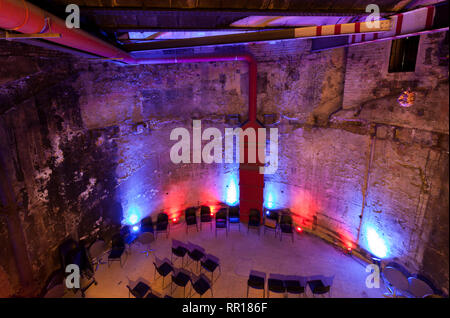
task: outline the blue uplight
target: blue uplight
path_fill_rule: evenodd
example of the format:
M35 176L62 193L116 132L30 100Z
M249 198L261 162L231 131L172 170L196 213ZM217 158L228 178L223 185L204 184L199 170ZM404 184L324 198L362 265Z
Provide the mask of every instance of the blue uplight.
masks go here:
M126 220L127 224L132 225L134 225L138 223L139 222L140 214L139 209L135 206L134 206L129 209L128 214Z
M274 201L275 194L274 196L274 191L273 187L269 185L267 188L266 194L265 195L264 206L268 209L273 209L274 207Z
M135 232L139 231L139 226L136 225L132 227L132 230Z
M371 253L380 258L385 258L387 255L387 247L385 243L385 242L373 228L368 228L367 233L367 237L369 248Z
M233 206L237 204L238 202L238 196L237 181L235 177L234 176L230 178L229 179L228 186L226 189L226 195L225 202L229 205Z

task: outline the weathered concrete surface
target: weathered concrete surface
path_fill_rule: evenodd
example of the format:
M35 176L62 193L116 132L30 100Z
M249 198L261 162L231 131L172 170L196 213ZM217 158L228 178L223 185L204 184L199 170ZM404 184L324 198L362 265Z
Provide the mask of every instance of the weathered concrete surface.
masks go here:
M421 37L416 73L388 74L386 65L391 47L388 42L309 54L309 41L287 41L253 44L243 47L206 48L187 50L186 54L251 51L258 59L258 118L264 122L264 114L273 114L275 119L271 126L280 130L279 168L276 175L266 176L265 200L275 208L290 208L298 224L339 244L358 244L362 249L371 251L366 232L372 227L383 239L388 248L388 259L395 259L409 267L411 271L420 271L430 276L442 288L448 290L448 180L442 176L448 175L448 60L448 46L444 45L444 33ZM21 213L27 238L39 236L40 240L30 243L29 255L38 276L43 276L56 266L56 247L65 236L83 237L97 231L107 234L112 226L126 220L130 211L138 211L140 218L164 210L175 216L189 205L215 204L226 199L231 181L237 174L237 165L203 164L174 165L169 158L170 147L176 142L169 139L172 128L183 127L192 132L192 119L202 119L203 126L228 127L226 116L236 114L246 120L248 91L247 65L239 62L149 66L128 66L79 60L56 59L61 65L42 64L42 57L25 57L29 78L22 70L14 75L4 74L0 90L1 109L16 108L1 116L0 145L9 155L8 169L14 177L14 188L24 207ZM401 108L395 100L407 86L417 92L416 105L407 109ZM36 74L51 79L54 73L62 77L53 86L29 82ZM14 270L11 264L0 263L11 278ZM0 227L0 241L7 242L6 232ZM2 249L7 260L10 251ZM53 260L47 263L50 253Z
M4 166L0 167L9 175L19 208L17 212L21 220L27 247L27 253L33 270L36 287L42 287L50 273L59 266L58 246L68 235L77 238L94 235L98 230L102 234L108 232L109 227L115 224L120 225L121 214L115 220L110 210L104 208L105 204L114 197L115 177L115 157L116 147L113 140L114 128L87 131L83 126L77 93L70 84L77 76L72 70L73 60L58 54L58 58L46 51L24 46L16 47L13 43L3 46L3 41L0 59L4 62L25 67L19 68L17 73L10 69L12 75L2 78L3 85L0 90L2 103L0 108L8 111L0 116L0 150L5 160ZM2 294L11 295L19 292L17 273L7 231L6 222L2 217L0 233L0 272L6 272L8 281L1 284ZM40 77L36 86L34 81L35 77ZM20 52L21 56L16 56L11 52ZM104 142L98 143L101 138Z

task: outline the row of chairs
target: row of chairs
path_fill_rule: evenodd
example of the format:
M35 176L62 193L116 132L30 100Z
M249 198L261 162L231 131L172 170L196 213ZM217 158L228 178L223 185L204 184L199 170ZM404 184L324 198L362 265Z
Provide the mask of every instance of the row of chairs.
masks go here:
M279 234L281 242L284 233L291 236L292 242L294 241L294 228L292 216L287 212L275 210L266 210L263 221L264 234L268 231L272 231L275 233L275 237ZM259 228L261 224L259 211L256 209L251 209L249 217L249 230L251 227L260 229Z
M173 257L181 258L181 265L183 269L186 264L186 268L190 263L184 264L184 258L186 255L190 258L191 262L195 262L199 271L205 270L211 274L211 281L214 282L214 273L217 268L221 274L220 260L215 256L211 254L207 254L204 248L198 245L194 244L190 242L186 243L176 240L172 240L172 247L171 262L173 261Z
M240 215L239 206L230 206L221 208L218 211L214 216L215 224L215 234L217 237L217 231L221 229L225 229L227 236L231 225L238 225L240 232ZM200 229L201 231L204 223L210 223L210 229L212 229L213 214L209 206L200 206L200 222L198 222L197 212L197 208L193 207L188 207L185 211L186 233L188 233L188 229L191 227L195 227L198 232L199 228L198 224L200 223Z
M172 295L174 290L172 285L175 284L175 290L178 286L183 288L184 298L186 295L186 288L189 283L191 283L191 292L194 291L198 293L200 297L204 295L209 289L213 297L212 282L202 273L195 275L194 273L183 268L179 268L175 267L171 260L166 259L162 260L155 256L155 261L153 262L155 269L154 279L156 282L156 272L163 278L162 285L164 290L167 286L164 286L165 282L164 283L165 277L172 273L171 279L170 290L170 294Z
M267 280L267 297L270 297L270 292L285 294L286 296L289 294L302 295L306 295L306 290L308 285L313 296L320 295L326 295L331 296L331 285L330 281L332 278L327 279L323 278L315 278L308 281L307 277L289 275L273 274L269 274L269 278ZM247 299L248 297L250 288L261 290L263 291L263 298L265 297L266 285L266 273L251 270L247 283Z
M258 230L258 234L260 234L260 228L263 223L264 227L264 233L271 230L275 232L275 236L279 235L281 241L284 234L291 235L292 241L294 240L294 229L292 216L288 213L282 212L275 210L267 210L264 217L264 222L261 222L261 212L257 209L251 209L249 212L249 217L247 234L252 229ZM231 224L237 224L240 232L240 217L239 206L231 206L226 208L221 208L215 215L215 235L217 236L218 229L225 229L227 235ZM185 210L186 232L187 234L189 227L195 226L198 232L198 227L197 216L195 207L191 207ZM213 214L208 206L200 206L200 231L202 228L202 223L210 223L210 228L212 229Z

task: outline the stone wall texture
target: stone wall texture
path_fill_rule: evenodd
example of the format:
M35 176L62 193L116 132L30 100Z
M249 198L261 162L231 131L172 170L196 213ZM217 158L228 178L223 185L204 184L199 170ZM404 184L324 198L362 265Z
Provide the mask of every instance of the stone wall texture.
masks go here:
M166 65L125 66L113 63L90 61L20 44L0 43L0 60L7 67L0 69L0 148L17 201L30 260L38 286L58 265L57 247L66 236L91 239L97 235L106 237L133 213L143 217L164 211L179 217L185 207L207 203L212 206L238 198L238 164L173 164L169 157L171 146L170 133L174 128L182 127L192 131L192 119L202 119L202 128L216 127L223 132L226 127L237 127L238 123L230 120L230 116L239 115L241 124L247 118L248 70L244 62L220 62ZM411 73L387 73L391 41L311 53L309 40L291 40L236 46L179 50L176 54L251 52L258 60L258 119L269 127L279 128L279 165L276 174L265 176L265 207L291 209L296 223L308 230L330 240L376 254L380 247L373 245L373 232L385 248L387 260L396 260L415 272L426 274L448 294L448 43L446 32L421 36L416 71ZM18 282L5 219L0 218L0 282L8 281L2 295L17 293ZM410 108L400 108L396 98L409 86L416 94L416 103ZM171 55L172 51L161 51L154 55Z

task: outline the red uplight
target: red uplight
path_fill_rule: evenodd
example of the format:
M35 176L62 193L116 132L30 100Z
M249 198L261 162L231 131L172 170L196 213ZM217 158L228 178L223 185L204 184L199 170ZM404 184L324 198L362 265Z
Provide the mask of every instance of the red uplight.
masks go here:
M177 218L173 218L172 221L175 222L177 221Z
M303 230L301 227L297 227L297 231L300 232L304 231Z

